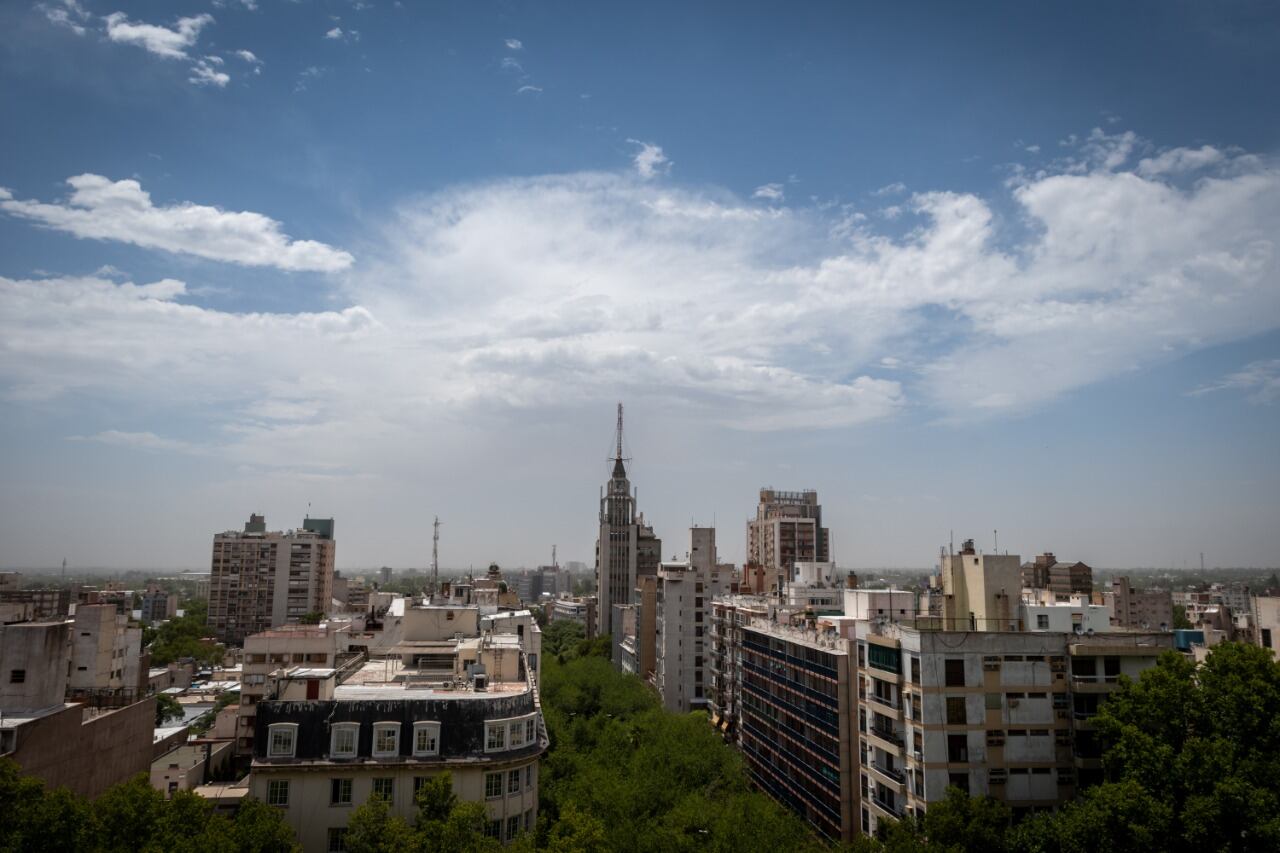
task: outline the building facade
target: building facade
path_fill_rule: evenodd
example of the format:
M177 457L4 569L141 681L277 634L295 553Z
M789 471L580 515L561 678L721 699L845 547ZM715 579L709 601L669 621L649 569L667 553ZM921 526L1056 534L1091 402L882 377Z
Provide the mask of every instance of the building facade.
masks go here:
M662 562L656 579L653 605L655 661L651 681L667 710L678 713L706 708L708 687L706 665L710 649L711 600L729 589L732 574L722 571L716 557L715 528L695 527L690 529L690 547L684 562Z
M264 516L252 515L243 530L215 534L213 542L208 615L208 626L218 638L229 644L240 645L248 635L298 621L303 616L310 613L326 613L331 609L335 551L332 519L305 519L301 528L285 532L267 532Z
M822 526L822 510L816 491L783 491L761 488L755 516L747 525L747 565L759 567L769 588L754 590L758 592L781 591L785 583L792 578L796 561L823 563L832 560L829 530Z

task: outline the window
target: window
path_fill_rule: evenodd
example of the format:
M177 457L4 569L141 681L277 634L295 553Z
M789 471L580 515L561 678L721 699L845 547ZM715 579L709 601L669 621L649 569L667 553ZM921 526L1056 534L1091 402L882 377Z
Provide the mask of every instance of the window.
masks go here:
M515 815L507 818L506 825L506 836L507 840L513 839L520 831L520 815Z
M289 800L289 782L286 780L269 780L267 790L267 804L275 806L288 806Z
M493 798L501 796L503 791L503 776L501 772L487 773L485 777L485 794L486 798Z
M506 749L506 742L507 726L505 722L486 723L486 752Z
M374 778L372 786L372 792L374 796L381 797L387 801L392 802L394 798L394 778Z
M347 829L343 827L341 828L330 828L328 831L328 845L327 850L331 853L343 853L347 850L346 843L346 837Z
M525 784L526 788L531 788L533 784L533 775L534 765L529 765L525 767Z
M998 693L985 693L985 708L988 710L1000 710L1002 706L1002 694Z
M431 777L413 777L413 791L415 802L419 792Z
M1037 629L1049 629L1049 618L1047 614L1037 614Z
M17 684L25 682L25 669L12 669L10 677L10 683Z
M945 686L965 686L965 663L963 658L950 658L945 660Z
M508 740L509 749L516 749L524 745L525 740L524 737L525 726L523 721L517 721L509 725Z
M413 755L418 756L439 755L439 738L440 724L436 722L416 722L414 728Z
M948 735L947 739L948 749L948 760L952 762L967 762L968 758L967 751L968 735L960 734L958 735Z
M1104 674L1109 678L1113 678L1119 676L1120 672L1120 659L1116 657L1106 657L1103 659L1104 665Z
M297 724L271 724L269 728L268 757L293 757L295 753L295 747Z
M946 698L946 716L948 724L956 724L963 725L967 723L966 704L964 696L957 697L951 696Z
M486 836L496 839L500 837L501 824L501 820L491 820L486 825L485 832Z
M354 757L357 753L357 747L359 728L359 723L337 723L332 726L330 753L331 757L339 758L344 757Z
M400 727L399 723L376 723L374 729L373 757L386 757L395 756L399 753L398 738Z
M920 673L920 659L914 656L910 658L910 681L914 684L919 684L921 680Z
M507 794L512 794L519 793L521 788L520 771L517 769L508 772Z
M536 717L531 717L525 721L525 738L526 742L534 742L536 738Z
M331 805L350 805L352 801L352 780L349 778L335 778L331 780Z
M958 788L965 793L969 793L969 773L951 773L949 776L949 785Z

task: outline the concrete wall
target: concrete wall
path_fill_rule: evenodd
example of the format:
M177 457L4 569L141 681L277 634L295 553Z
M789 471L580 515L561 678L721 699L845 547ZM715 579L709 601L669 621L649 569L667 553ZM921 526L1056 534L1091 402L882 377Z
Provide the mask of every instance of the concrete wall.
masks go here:
M30 622L0 626L0 711L40 710L62 703L67 689L67 668L70 655L71 622Z
M65 786L74 793L91 798L139 773L148 773L152 759L155 699L148 698L127 707L99 715L84 723L82 706L73 705L19 727L17 749L13 756L25 773L40 778L50 787Z

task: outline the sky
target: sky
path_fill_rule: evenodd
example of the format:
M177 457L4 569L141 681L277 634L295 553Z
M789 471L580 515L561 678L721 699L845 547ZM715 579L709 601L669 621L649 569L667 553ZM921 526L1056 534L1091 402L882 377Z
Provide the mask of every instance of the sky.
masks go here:
M672 556L684 555L690 524L716 525L721 560L740 562L759 488L817 489L841 567L929 567L952 536L1026 555L1046 550L1101 567L1277 566L1280 547L1280 10L1270 3L520 3L285 0L14 0L0 9L0 568L207 566L212 535L265 512L270 529L296 527L307 514L335 517L339 567L427 566L433 516L440 516L442 566L537 565L557 556L590 564L619 401L638 504Z

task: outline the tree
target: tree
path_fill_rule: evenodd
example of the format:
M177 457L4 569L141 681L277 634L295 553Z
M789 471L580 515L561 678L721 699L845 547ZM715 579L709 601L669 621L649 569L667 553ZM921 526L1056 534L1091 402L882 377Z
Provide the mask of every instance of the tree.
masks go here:
M1186 616L1185 609L1175 604L1172 608L1171 620L1170 624L1173 629L1191 629L1194 627L1190 621Z
M324 619L324 613L317 611L311 611L298 617L299 624L306 625L318 625Z
M348 829L346 837L346 848L349 853L393 853L418 849L417 838L407 822L391 813L389 804L383 797L374 796L353 811L348 821Z
M171 696L162 693L155 696L156 708L155 727L162 727L168 720L181 719L185 716L185 710L177 700Z

